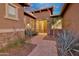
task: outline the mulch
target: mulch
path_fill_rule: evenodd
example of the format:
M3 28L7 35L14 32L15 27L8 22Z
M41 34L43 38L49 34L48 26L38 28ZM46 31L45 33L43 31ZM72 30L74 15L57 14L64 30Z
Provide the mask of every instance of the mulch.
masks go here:
M37 46L35 44L27 43L25 45L19 46L15 48L8 49L7 51L1 52L0 51L0 56L26 56Z

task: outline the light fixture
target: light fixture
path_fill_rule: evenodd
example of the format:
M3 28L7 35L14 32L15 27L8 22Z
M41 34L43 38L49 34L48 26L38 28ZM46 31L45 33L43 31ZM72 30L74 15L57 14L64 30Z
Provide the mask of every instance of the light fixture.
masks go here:
M27 29L31 29L31 25L28 23L26 26Z

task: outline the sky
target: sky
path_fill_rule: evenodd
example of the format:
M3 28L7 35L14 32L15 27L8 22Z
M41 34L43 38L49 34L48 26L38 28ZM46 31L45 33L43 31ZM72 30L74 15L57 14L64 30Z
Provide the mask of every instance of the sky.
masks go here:
M54 9L52 13L54 14L52 15L57 15L61 13L61 10L64 4L62 3L31 3L31 7L26 8L26 10L30 12L30 11L37 10L45 8L52 7L53 5Z

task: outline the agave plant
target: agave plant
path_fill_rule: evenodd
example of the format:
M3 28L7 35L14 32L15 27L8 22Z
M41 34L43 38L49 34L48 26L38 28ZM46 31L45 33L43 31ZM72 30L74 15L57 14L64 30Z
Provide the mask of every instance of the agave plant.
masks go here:
M79 46L79 42L77 38L71 31L63 30L57 34L58 38L57 41L59 44L59 48L60 54L64 56L68 54L68 53L72 55L73 55L72 50L74 50L75 46L78 47Z

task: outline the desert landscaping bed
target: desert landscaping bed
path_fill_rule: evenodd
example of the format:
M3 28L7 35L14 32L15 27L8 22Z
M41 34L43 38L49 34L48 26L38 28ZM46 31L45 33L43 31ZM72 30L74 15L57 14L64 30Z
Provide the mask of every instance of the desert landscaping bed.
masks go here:
M26 56L37 46L35 44L27 43L24 44L12 45L9 46L4 48L0 49L0 56Z

